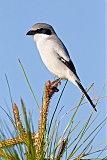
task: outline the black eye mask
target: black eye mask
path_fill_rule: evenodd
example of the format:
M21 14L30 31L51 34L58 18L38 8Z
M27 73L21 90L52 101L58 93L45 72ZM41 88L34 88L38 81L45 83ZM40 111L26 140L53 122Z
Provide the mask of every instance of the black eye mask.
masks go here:
M43 28L39 28L41 29L33 30L28 31L26 35L30 35L41 34L51 35L52 33L50 29Z
M37 28L36 33L51 35L52 34L50 29L42 28L38 29Z

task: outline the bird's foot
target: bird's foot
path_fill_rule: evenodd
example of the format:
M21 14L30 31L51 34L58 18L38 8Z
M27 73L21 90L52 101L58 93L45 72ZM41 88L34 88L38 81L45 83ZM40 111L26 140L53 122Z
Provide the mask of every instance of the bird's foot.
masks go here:
M58 92L60 90L55 86L51 86L51 88L54 92Z
M60 90L56 87L59 87L57 86L61 84L61 79L59 79L61 78L57 79L51 83L51 89L55 90L55 92L58 92Z

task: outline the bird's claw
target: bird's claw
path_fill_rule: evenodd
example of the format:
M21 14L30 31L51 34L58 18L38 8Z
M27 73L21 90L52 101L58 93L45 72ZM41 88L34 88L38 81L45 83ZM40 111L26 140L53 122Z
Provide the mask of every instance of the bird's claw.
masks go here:
M60 90L55 86L51 86L51 88L54 92L58 92Z
M59 87L57 86L61 84L61 80L59 79L56 80L51 83L51 89L55 91L56 92L57 92L60 90L56 87Z

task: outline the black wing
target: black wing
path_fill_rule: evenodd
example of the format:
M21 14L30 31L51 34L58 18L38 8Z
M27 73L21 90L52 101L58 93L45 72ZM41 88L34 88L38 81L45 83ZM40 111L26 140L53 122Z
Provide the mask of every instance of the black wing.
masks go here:
M75 66L74 65L72 61L71 60L67 61L62 57L59 57L59 58L71 71L76 75L79 80L80 80L76 72Z
M97 111L96 108L96 107L93 103L91 99L84 88L80 82L79 83L80 80L76 72L75 66L74 65L72 61L71 60L67 61L62 57L58 58L73 72L77 77L79 81L75 80L77 81L76 82L81 91L82 91L90 103L94 109L96 111Z

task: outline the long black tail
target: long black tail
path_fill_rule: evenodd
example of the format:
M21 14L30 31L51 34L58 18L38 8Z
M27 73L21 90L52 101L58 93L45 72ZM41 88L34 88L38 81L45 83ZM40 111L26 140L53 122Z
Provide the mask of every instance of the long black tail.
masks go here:
M96 108L91 99L84 88L80 82L76 81L77 84L81 91L83 92L87 99L90 103L94 109L96 111L97 111Z

